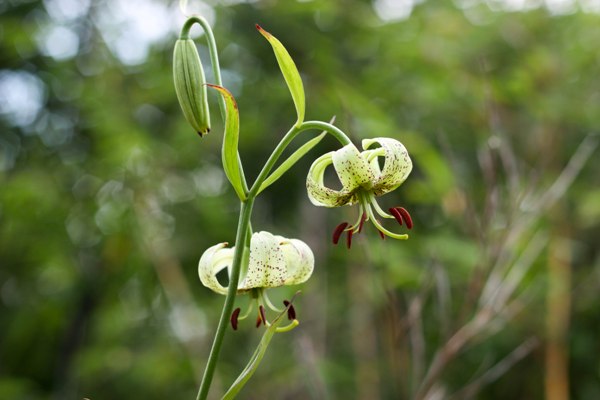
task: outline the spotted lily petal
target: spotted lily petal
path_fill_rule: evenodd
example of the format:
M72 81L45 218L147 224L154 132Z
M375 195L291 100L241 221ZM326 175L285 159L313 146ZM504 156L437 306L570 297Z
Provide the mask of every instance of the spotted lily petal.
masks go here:
M284 285L290 285L299 284L305 282L312 274L314 267L314 256L311 250L307 244L297 239L287 239L280 236L275 237L282 242L280 242L281 247L287 267L287 276Z
M289 239L266 232L257 232L252 235L250 246L250 253L247 272L240 280L237 291L244 291L255 288L264 288L303 283L311 276L314 266L314 256L309 247L302 241L295 239ZM221 243L206 250L199 261L199 274L201 282L207 287L220 294L227 294L227 288L222 286L215 276L226 267L230 274L234 248L225 248L226 243Z
M361 187L368 190L371 189L373 183L376 177L375 173L371 168L367 161L353 144L349 144L334 152L332 158L335 170L345 190L351 191Z
M207 249L201 257L198 268L199 277L203 285L218 293L226 295L227 293L227 288L222 286L218 281L216 277L219 272L225 268L228 268L228 274L229 276L232 260L233 262L233 248L225 248L228 243L221 243Z
M404 182L412 170L412 162L404 145L395 139L385 138L375 138L373 139L364 139L362 142L363 149L367 150L363 154L367 152L369 147L376 143L380 144L385 159L383 169L373 184L373 193L377 196L387 193L394 190ZM378 162L376 156L372 162ZM377 152L378 148L371 151ZM380 155L382 153L370 153Z
M250 257L248 271L242 282L238 285L238 289L242 290L260 287L276 287L284 284L287 273L287 269L283 254L276 237L268 232L259 232L252 235L250 246Z
M350 191L344 189L340 190L336 190L329 188L324 185L324 174L327 167L333 163L333 156L335 152L328 152L314 161L309 170L306 183L307 187L307 193L310 201L316 206L337 207L347 204L353 204L356 200L356 195Z

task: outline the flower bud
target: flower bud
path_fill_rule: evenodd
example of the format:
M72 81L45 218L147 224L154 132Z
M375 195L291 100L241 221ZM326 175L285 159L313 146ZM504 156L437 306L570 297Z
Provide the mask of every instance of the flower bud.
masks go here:
M178 100L186 119L197 132L202 137L210 131L210 121L207 94L207 89L205 85L205 77L200 58L193 40L189 39L178 39L175 45L173 60L173 73L174 83Z

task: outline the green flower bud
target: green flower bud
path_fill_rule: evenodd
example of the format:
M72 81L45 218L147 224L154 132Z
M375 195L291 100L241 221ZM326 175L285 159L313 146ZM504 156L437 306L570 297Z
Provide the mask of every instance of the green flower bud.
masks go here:
M173 60L173 73L174 83L178 100L186 119L197 132L202 137L210 131L210 120L205 77L200 58L193 40L189 39L178 39L175 45Z

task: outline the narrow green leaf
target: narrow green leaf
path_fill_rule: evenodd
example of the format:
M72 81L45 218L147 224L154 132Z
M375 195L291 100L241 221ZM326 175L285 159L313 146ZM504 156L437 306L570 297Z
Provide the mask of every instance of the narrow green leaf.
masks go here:
M222 400L229 400L234 399L254 373L262 360L270 342L278 327L284 319L284 316L287 315L288 306L271 324L265 331L255 351L251 357L248 363L236 380L222 398Z
M281 71L288 86L296 108L298 119L296 125L298 126L304 121L305 107L305 97L302 80L295 64L288 52L278 39L276 38L257 24L256 27L259 31L269 42L273 48L277 60Z
M222 95L225 100L226 108L226 114L225 129L222 150L222 160L225 173L241 201L246 201L246 194L243 187L241 173L238 158L239 124L239 113L236 101L230 92L223 87L211 84L206 85L217 90Z
M299 148L291 155L273 172L269 175L261 185L258 192L259 193L275 182L286 172L299 160L322 140L326 136L327 132L324 132L319 135L306 143Z

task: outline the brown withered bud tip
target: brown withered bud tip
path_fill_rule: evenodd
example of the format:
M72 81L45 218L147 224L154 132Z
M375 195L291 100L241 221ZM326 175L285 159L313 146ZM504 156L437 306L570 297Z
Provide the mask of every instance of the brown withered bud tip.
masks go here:
M413 225L413 223L411 217L409 213L406 209L402 207L398 207L397 209L398 211L401 215L405 222L408 229L412 229Z
M398 209L396 208L390 208L388 211L390 212L399 224L399 225L403 225L402 217Z
M337 245L339 241L341 235L344 230L348 225L348 223L347 222L343 222L337 226L333 233L333 238L332 236L333 242L333 244Z
M365 220L366 222L367 216L366 212L363 212L359 226L358 233L361 233L362 230L364 225Z
M347 234L347 248L349 249L351 248L352 240L353 231L351 230L349 230Z
M230 321L231 321L231 323L233 330L237 330L238 322L238 318L241 310L240 308L236 308L232 313Z
M289 306L287 313L288 318L289 320L293 320L296 319L296 313L294 307L290 303L288 300L284 300L283 304L287 307Z

